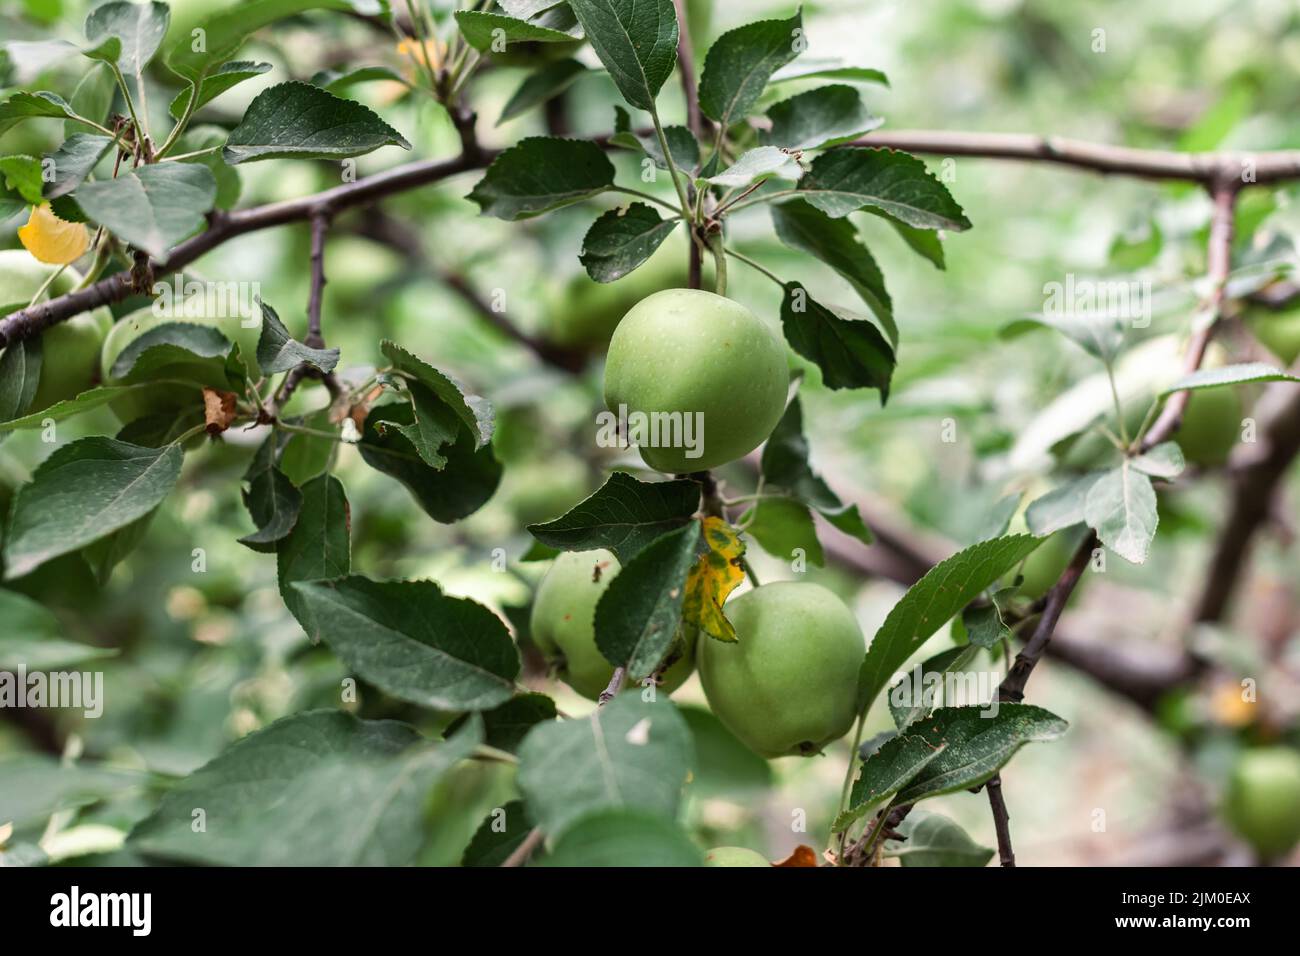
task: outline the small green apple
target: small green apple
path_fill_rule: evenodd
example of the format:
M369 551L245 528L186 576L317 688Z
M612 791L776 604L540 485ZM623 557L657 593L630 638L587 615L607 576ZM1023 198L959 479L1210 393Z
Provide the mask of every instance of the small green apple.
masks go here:
M1224 816L1232 829L1267 859L1281 858L1300 842L1300 752L1284 746L1271 746L1246 751L1238 760L1231 774L1223 807Z
M855 718L858 675L865 652L865 641L854 614L834 593L817 584L805 582L779 582L763 585L727 603L725 610L737 633L736 643L704 638L697 650L701 679L712 711L727 728L756 753L766 758L815 754L849 730Z
M711 848L705 855L705 865L709 867L771 867L772 863L760 854L748 848L729 846Z
M767 438L784 413L789 377L784 348L774 333L745 307L732 300L702 290L674 289L658 292L642 300L627 313L611 338L604 378L604 394L607 407L617 415L622 405L632 415L666 422L671 415L681 424L675 435L660 434L658 447L643 443L638 450L647 465L662 472L682 473L706 470L744 456Z

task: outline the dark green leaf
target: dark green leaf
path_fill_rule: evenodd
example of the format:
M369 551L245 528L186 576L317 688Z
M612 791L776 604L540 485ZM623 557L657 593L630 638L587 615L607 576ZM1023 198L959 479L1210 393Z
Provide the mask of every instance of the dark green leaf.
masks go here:
M76 198L81 208L91 220L103 226L120 238L155 257L161 257L174 245L198 231L204 224L204 215L213 207L216 195L216 182L210 170L202 165L187 163L161 163L123 172L116 178L85 183L77 189Z
M457 10L454 15L461 32L468 44L480 52L504 52L493 48L498 39L507 45L518 42L572 42L576 38L568 33L501 14L471 10Z
M99 47L110 38L117 40L119 53L108 58L125 74L139 77L158 49L167 31L170 19L170 11L168 5L158 1L139 3L117 0L97 7L89 13L85 23L85 35L92 47Z
M252 61L231 61L224 64L203 77L199 86L197 101L189 108L192 113L234 86L246 80L268 72L272 69L272 64ZM179 120L185 113L194 89L192 86L181 91L172 101L169 107L170 115Z
M333 475L323 474L301 486L302 501L297 519L289 535L276 544L279 590L287 607L313 641L319 640L319 634L308 604L292 586L296 583L341 578L350 572L350 509L342 484Z
M50 816L58 812L73 809L144 787L150 778L138 771L112 770L85 764L68 765L45 755L11 755L0 761L0 814L19 831L32 827L46 825Z
M390 361L396 371L423 386L448 408L464 427L474 435L477 448L490 442L492 432L490 407L478 400L472 405L465 389L444 373L392 342L385 339L381 344L381 351Z
M1040 542L1031 535L1010 535L975 544L942 561L911 587L891 611L872 640L861 669L859 685L859 711L865 710L912 654L945 623L1036 548Z
M888 740L862 764L851 791L848 808L835 820L834 829L839 832L867 812L892 796L917 776L925 767L942 753L942 748L935 748L921 735L901 734Z
M519 751L518 784L537 823L552 837L559 836L578 819L595 810L625 807L649 811L671 820L677 812L692 761L691 736L686 723L666 695L659 695L654 703L645 702L639 694L622 694L585 718L538 725L528 733Z
M1055 739L1065 733L1067 722L1042 708L1021 704L1001 703L993 716L986 708L979 706L941 708L911 729L931 747L942 750L919 774L898 793L895 802L901 806L930 797L972 788L987 781L1026 743Z
M277 468L269 468L254 475L249 489L244 494L244 501L258 530L240 538L239 542L257 551L272 552L276 551L276 543L288 536L297 521L302 505L302 492Z
M359 103L341 98L307 83L291 81L263 90L251 103L241 123L230 134L223 155L227 163L234 165L244 162L277 158L322 159L340 159L358 156L387 145L397 145L405 149L411 149L409 142L371 110Z
M679 30L673 0L570 0L570 4L592 47L627 102L631 105L651 112L655 111L655 98L675 65Z
M8 345L0 356L0 422L8 422L20 418L28 411L38 386L42 363L41 340L39 336Z
M788 282L782 300L781 317L786 339L794 350L817 365L822 373L823 383L830 389L871 387L880 390L882 405L887 399L895 361L892 345L872 321L838 307L821 305L811 297L800 282Z
M557 716L557 709L552 699L541 693L525 693L513 697L497 707L481 712L486 743L494 748L515 752L530 729L537 724L554 721ZM466 714L449 726L447 734L454 732L470 715Z
M11 430L25 428L42 427L45 420L59 421L105 405L120 397L134 393L148 392L156 387L149 382L132 385L96 387L83 392L74 398L65 400L17 419L0 423L0 433ZM198 401L198 389L194 393Z
M857 147L845 147L820 154L798 186L809 201L832 217L839 218L867 206L877 208L916 228L966 230L971 224L943 184L929 172L924 163L907 153L888 149Z
M677 219L663 220L653 208L644 203L633 202L628 207L608 210L596 220L586 234L580 259L591 278L598 282L613 282L628 274L647 260L679 223Z
M897 348L898 332L892 310L892 301L886 289L883 275L875 260L860 240L856 228L847 218L835 219L804 201L797 200L773 205L771 213L777 235L786 246L816 257L834 270L853 286L876 317L892 348Z
M791 400L782 418L767 440L761 459L761 469L768 490L784 490L794 498L817 511L839 530L866 544L872 543L873 537L860 516L856 505L845 505L841 500L811 468L809 462L809 447L803 432L801 402L797 396Z
M867 211L888 222L893 229L914 252L931 262L938 270L946 270L946 263L942 241L937 231L917 228L900 221L878 209L868 208Z
M850 86L837 84L810 90L773 105L766 111L772 125L763 142L793 150L817 149L846 142L880 126L884 119L872 114L866 107L858 90Z
M268 375L288 371L301 364L308 364L323 373L329 373L336 367L340 353L338 349L322 349L312 348L293 338L278 317L274 309L264 302L259 302L263 317L257 350L257 361L262 372Z
M80 555L101 587L106 584L110 577L113 569L139 545L144 538L157 509L157 507L136 520L83 548Z
M45 198L50 201L73 191L86 179L113 143L110 137L97 134L76 133L66 139L52 157L55 169L54 179L45 191Z
M467 198L479 205L481 213L508 220L531 217L588 198L613 186L615 170L602 149L592 141L530 136L501 153L493 162Z
M474 434L465 429L460 430L456 441L439 452L448 459L441 470L429 466L400 429L414 423L412 407L404 403L382 406L373 410L367 419L362 440L357 447L367 464L404 484L420 506L435 521L450 523L465 517L477 510L491 497L500 481L502 471L490 445L478 448Z
M602 487L564 515L547 523L530 525L528 531L542 543L565 551L584 551L603 548L613 551L623 566L654 540L688 523L699 506L700 486L692 481L641 482L623 472L613 472Z
M63 625L53 613L37 601L12 591L0 589L0 621L5 622L0 634L0 671L25 669L29 671L48 671L74 668L87 662L115 656L119 652L114 648L102 648L65 640ZM5 809L0 806L0 815L5 815Z
M63 99L56 94L45 91L34 92L17 92L0 104L0 135L28 118L49 117L62 118L86 122L78 116Z
M302 596L320 636L355 674L395 698L438 710L484 710L509 700L520 665L518 653L504 625L492 611L469 599L446 596L433 581L376 582L354 575L333 581L300 582L291 586Z
M231 342L215 327L192 322L177 321L164 323L146 331L128 344L116 358L110 370L112 379L132 383L164 377L178 377L193 378L213 387L225 385L225 360L231 349Z
M798 43L802 38L802 21L800 11L788 20L768 20L748 24L725 33L714 42L707 53L699 87L699 103L703 113L727 128L744 119L756 104L773 73L793 60L800 51Z
M80 549L149 513L168 495L178 479L183 455L179 445L158 449L137 446L102 437L89 437L66 444L49 456L35 472L30 483L20 488L14 498L4 548L6 580L21 577L53 558Z
M477 742L473 728L450 741L428 744L410 726L392 721L364 721L341 711L308 711L282 719L234 743L226 751L168 791L156 811L133 829L127 846L147 854L191 862L237 866L334 866L405 865L414 862L424 839L428 796L437 782L472 751ZM204 828L196 829L194 809L202 807Z
M824 556L809 507L804 503L793 498L766 497L759 501L755 509L745 514L741 520L750 536L768 553L785 561L789 561L801 550L809 562L819 567L824 566Z
M596 812L584 817L568 830L543 863L547 866L564 867L628 867L673 868L703 866L702 853L679 826L672 822L641 811L615 809Z
M662 536L638 552L621 570L601 596L594 611L597 649L615 666L626 666L629 679L640 680L653 673L666 656L680 624L686 577L696 560L696 549L700 539L700 525L692 520L687 526Z
M543 66L525 78L506 103L498 120L497 125L513 119L559 95L588 70L575 59L566 58Z
M474 834L461 859L461 865L467 867L500 867L527 837L533 828L527 818L523 801L515 800L492 810Z
M744 745L704 706L679 706L679 710L691 729L695 757L690 785L692 794L705 797L720 795L735 797L763 791L772 786L774 778L771 764Z

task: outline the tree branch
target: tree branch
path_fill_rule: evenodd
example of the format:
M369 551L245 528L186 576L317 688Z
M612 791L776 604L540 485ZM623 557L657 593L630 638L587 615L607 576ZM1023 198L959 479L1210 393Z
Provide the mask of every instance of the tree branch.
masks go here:
M1011 842L1009 822L1009 815L1002 792L1000 774L995 774L985 785L994 821L1001 867L1012 868L1016 866L1014 852Z

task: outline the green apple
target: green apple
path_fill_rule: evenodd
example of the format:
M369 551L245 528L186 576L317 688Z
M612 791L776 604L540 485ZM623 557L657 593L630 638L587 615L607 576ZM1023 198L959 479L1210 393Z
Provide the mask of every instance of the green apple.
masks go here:
M1289 366L1300 356L1300 306L1277 311L1260 308L1250 308L1245 315L1245 322L1256 338L1281 360L1284 365Z
M639 450L646 464L661 472L682 473L706 470L744 456L767 438L783 414L790 379L783 346L772 330L738 302L702 290L671 289L648 296L630 310L616 329L609 347L604 380L605 405L616 415L625 407L632 427L634 414L644 421L675 421L674 428L656 427L658 447L643 442Z
M576 456L566 453L558 453L546 461L526 461L506 470L502 483L501 496L519 524L526 525L549 520L561 516L592 492L587 466Z
M1267 859L1281 858L1300 842L1300 753L1283 745L1247 750L1238 760L1231 774L1223 806L1224 816L1231 828Z
M709 867L772 867L771 862L757 852L747 848L730 846L711 848L705 855L705 865Z
M74 396L95 385L100 347L112 323L111 313L105 308L99 308L53 325L42 333L42 361L40 378L29 411L38 411ZM58 267L39 262L23 249L0 250L0 316L27 306L43 284ZM68 266L51 284L45 296L54 297L71 292L81 281L80 275Z
M558 676L584 697L595 700L611 681L614 669L595 644L594 616L597 602L620 569L616 558L611 552L601 549L584 552L564 552L555 559L538 588L532 608L530 630L534 642L545 657L556 665ZM661 689L668 694L681 686L694 668L693 654L689 650L666 671Z
M703 688L713 713L738 738L760 756L813 755L845 734L855 720L858 673L865 653L865 641L854 614L832 591L811 582L779 582L761 586L727 603L725 610L739 637L735 643L703 638L697 654Z

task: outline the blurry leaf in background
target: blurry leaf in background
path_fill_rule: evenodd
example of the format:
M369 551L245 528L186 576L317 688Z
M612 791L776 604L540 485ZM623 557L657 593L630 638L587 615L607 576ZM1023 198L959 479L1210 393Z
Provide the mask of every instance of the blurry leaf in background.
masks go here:
M500 125L525 113L531 109L552 99L560 94L585 73L589 72L584 65L574 59L563 59L545 65L524 79L504 106L496 124Z
M774 779L771 763L756 754L735 738L709 710L701 706L681 705L679 711L690 728L693 740L695 758L692 770L691 793L704 797L732 795L740 797L771 786Z
M703 854L682 829L670 820L633 810L616 809L596 812L584 817L566 831L543 863L547 866L570 867L690 867L703 865Z
M741 517L740 521L747 533L766 553L783 560L793 560L801 550L809 562L818 567L824 566L824 555L810 510L806 505L792 498L765 497Z
M913 809L897 830L906 839L896 843L892 841L885 843L884 856L898 858L904 867L984 867L996 853L993 849L979 845L956 823L944 816L919 809Z
M48 756L18 755L0 759L0 818L12 823L17 832L44 826L53 813L93 803L110 796L143 787L149 780L148 776L137 771L112 769L83 765L67 766Z
M53 613L36 601L12 591L0 589L0 670L55 670L75 667L86 662L115 656L120 652L115 648L100 648L63 639L63 627Z
M527 818L524 801L514 800L499 808L493 809L476 831L461 860L461 865L468 867L500 867L524 841L533 829ZM541 854L535 853L531 859L539 859Z

